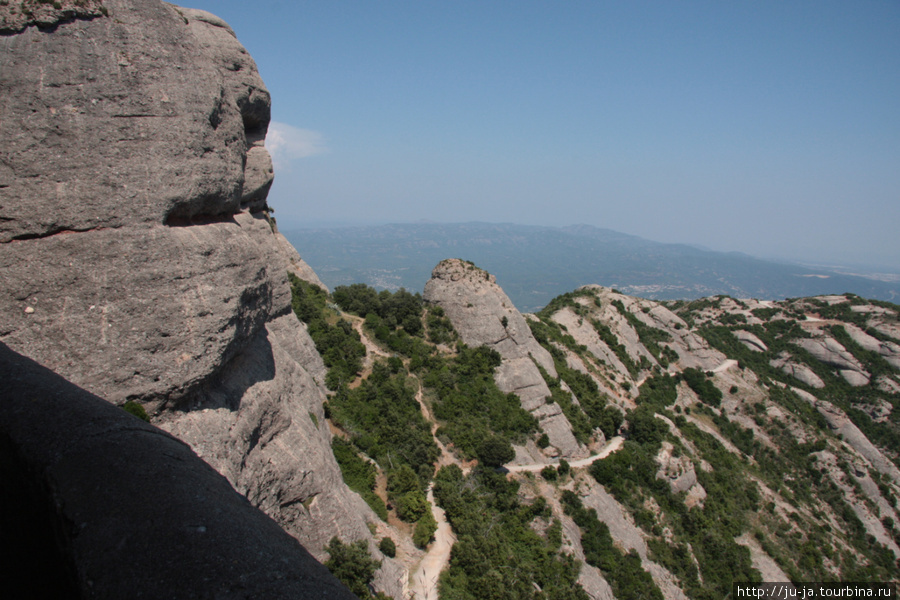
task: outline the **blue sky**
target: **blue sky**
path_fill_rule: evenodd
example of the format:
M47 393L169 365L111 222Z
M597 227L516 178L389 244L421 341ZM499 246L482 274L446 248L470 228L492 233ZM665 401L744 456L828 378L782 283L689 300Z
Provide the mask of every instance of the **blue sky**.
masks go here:
M487 221L545 225L592 224L664 242L680 242L768 257L878 264L900 270L900 3L894 0L706 2L358 1L217 0L185 3L225 18L251 53L273 97L273 123L267 143L276 159L276 181L269 199L283 228L334 222Z

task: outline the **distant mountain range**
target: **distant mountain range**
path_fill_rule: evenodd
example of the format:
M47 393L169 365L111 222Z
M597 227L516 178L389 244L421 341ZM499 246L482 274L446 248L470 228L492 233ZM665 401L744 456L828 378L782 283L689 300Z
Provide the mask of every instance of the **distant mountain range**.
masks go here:
M436 264L446 258L463 258L492 273L519 309L532 312L545 306L553 297L590 283L616 288L626 294L659 300L688 299L724 294L739 298L778 299L848 292L869 298L896 301L900 298L900 281L883 281L830 269L762 260L740 253L717 252L681 244L664 244L606 229L579 224L562 228L473 222L452 224L395 224L376 226L290 230L283 232L328 287L362 282L380 289L421 291Z

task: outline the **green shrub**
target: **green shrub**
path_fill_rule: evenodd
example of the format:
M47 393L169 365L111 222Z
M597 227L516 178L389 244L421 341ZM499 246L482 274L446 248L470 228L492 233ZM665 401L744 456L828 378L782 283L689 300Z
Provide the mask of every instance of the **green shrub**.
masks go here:
M418 547L424 549L433 539L434 534L437 529L437 523L433 516L432 512L429 504L428 508L416 524L413 535L413 543Z
M150 422L150 419L146 411L142 405L134 401L128 401L121 407L127 412L128 412L134 416L147 422Z
M367 544L363 539L349 544L344 543L336 537L333 537L326 548L330 557L324 564L334 576L343 583L362 600L367 600L372 598L369 587L374 577L374 573L382 563L373 559L369 554Z
M720 406L723 395L721 391L707 378L707 375L695 368L687 368L682 372L682 376L685 381L705 404L716 407Z
M382 499L375 493L376 477L377 473L374 465L360 457L351 443L339 437L333 437L332 442L332 451L341 470L343 480L351 489L359 494L383 521L387 521L388 517L387 509Z
M478 449L478 457L480 462L486 466L491 467L499 467L511 461L515 458L515 452L511 444L504 438L497 436L491 436L484 440Z
M396 555L396 545L391 537L385 537L380 540L379 545L379 550L385 555L393 559Z

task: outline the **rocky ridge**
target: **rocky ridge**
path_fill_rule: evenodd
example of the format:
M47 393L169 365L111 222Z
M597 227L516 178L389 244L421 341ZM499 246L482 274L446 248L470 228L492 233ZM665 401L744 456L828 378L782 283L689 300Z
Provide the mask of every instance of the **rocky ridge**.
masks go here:
M225 23L211 15L149 0L109 1L100 16L45 13L0 39L11 67L0 72L3 93L0 131L9 142L0 153L0 282L0 342L88 391L66 388L72 398L140 403L167 435L150 426L130 427L118 411L97 439L135 430L139 439L158 439L219 492L228 506L238 503L215 474L194 462L197 454L320 560L330 537L368 541L370 553L383 562L374 587L401 599L422 552L413 547L411 525L396 521L396 505L385 522L343 483L330 446L333 433L351 438L322 408L347 391L324 388L327 366L305 326L292 315L287 272L321 283L276 231L265 198L273 174L263 143L270 101L251 60ZM896 306L844 295L771 302L720 297L662 304L591 285L558 298L537 315L520 315L492 275L462 260L438 264L425 290L426 311L440 307L465 345L497 350L494 381L534 417L538 426L519 443L504 482L518 485L519 519L535 511L529 525L543 551L554 548L553 522L561 523L555 559L578 558L580 589L592 598L616 597L637 580L647 598L711 597L758 572L800 578L896 579L900 555L898 441L900 312ZM421 323L393 339L359 318L347 328L365 336L370 357L349 387L401 374L439 449L440 465L460 467L464 492L505 485L468 455L453 455L441 438L441 425L425 398L427 360L463 353L461 347L421 342L423 355L389 346L426 335ZM39 434L23 440L14 412L29 401L26 383L5 397L1 439L6 457L39 456ZM593 463L563 459L587 457L612 435L626 436L626 443ZM399 562L377 551L371 529L397 540ZM593 517L612 539L599 559L594 538L585 537ZM263 548L302 557L301 547L276 533ZM45 415L51 428L66 429L66 395ZM246 505L234 517L253 531L271 526ZM485 573L485 583L521 584L500 568ZM75 480L67 489L79 503L90 499ZM458 364L429 380L448 386ZM428 479L434 463L425 462L413 476ZM476 536L486 541L499 516ZM463 559L451 557L447 573L459 568ZM180 536L203 533L193 522ZM588 512L573 513L573 496ZM0 16L10 22L9 5L1 5ZM383 479L385 467L366 455ZM3 364L22 373L14 356ZM57 463L39 458L36 471ZM461 553L473 542L459 535ZM89 411L83 420L108 418ZM534 579L525 590L542 591Z
M719 297L690 302L659 303L627 296L601 286L587 286L552 302L538 317L525 316L525 322L554 324L561 335L546 348L565 355L565 365L591 377L609 400L631 415L650 405L671 436L652 457L656 476L692 512L703 513L722 500L722 491L714 489L716 473L725 466L705 458L703 435L751 467L747 479L773 514L760 513L752 527L728 542L753 567L764 573L798 573L792 554L778 532L780 519L794 520L801 539L818 539L822 526L834 532L824 550L845 558L818 556L821 572L838 576L847 560L878 561L890 565L900 557L896 527L900 451L895 420L900 375L894 363L899 307L847 295L774 302ZM628 504L627 495L608 495L598 483L577 476L574 487L625 548L634 548L665 598L693 597L698 589L659 554L660 542L674 548L685 542L689 558L702 572L712 566L683 537L654 492L642 491L643 507ZM464 261L442 261L426 288L425 300L442 306L466 344L495 346L506 359L517 356L504 348L506 324L519 323L491 275ZM796 451L797 444L826 449L816 455L816 472L807 476L794 465L779 473L771 457ZM591 597L609 597L608 575L585 563L579 581ZM584 556L575 526L559 510L568 542L576 556ZM812 475L814 490L811 503L800 502L789 490ZM653 389L668 378L676 382L662 412ZM541 485L526 494L540 494L554 507L559 498L551 486ZM873 558L856 527L879 545L882 558ZM839 489L845 500L817 498ZM655 514L652 529L640 513L646 509ZM634 416L628 417L626 432L635 426ZM521 451L512 465L528 460ZM549 395L549 390L534 385L533 391ZM495 377L502 386L502 366ZM509 467L518 474L531 469ZM694 371L701 380L683 374Z

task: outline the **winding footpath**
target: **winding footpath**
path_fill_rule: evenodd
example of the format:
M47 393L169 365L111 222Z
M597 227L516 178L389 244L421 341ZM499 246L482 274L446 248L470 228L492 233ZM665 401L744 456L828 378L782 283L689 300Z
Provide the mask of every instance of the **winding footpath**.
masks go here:
M438 525L434 538L411 578L410 585L410 600L438 600L438 578L445 567L449 564L451 551L456 538L446 518L445 511L435 503L431 486L426 496L432 508L432 513ZM571 462L569 467L580 468L588 466L596 460L602 459L621 448L624 439L619 435L611 439L600 452L592 456ZM545 464L531 464L504 467L508 472L537 472L549 465ZM442 454L441 464L459 464L458 460L441 444L439 444ZM426 418L430 417L420 395L417 395Z
M412 578L411 586L412 594L411 598L415 600L438 600L438 579L442 571L449 563L451 551L456 538L449 523L446 519L445 511L435 503L431 486L429 486L427 498L431 506L432 513L438 525L432 542Z
M596 460L605 458L621 448L624 438L620 436L615 436L609 440L600 452L596 454L583 459L573 461L569 463L571 468L580 468L589 466ZM510 472L539 472L547 466L555 466L555 463L549 465L545 463L543 464L513 465L506 466L503 468Z

